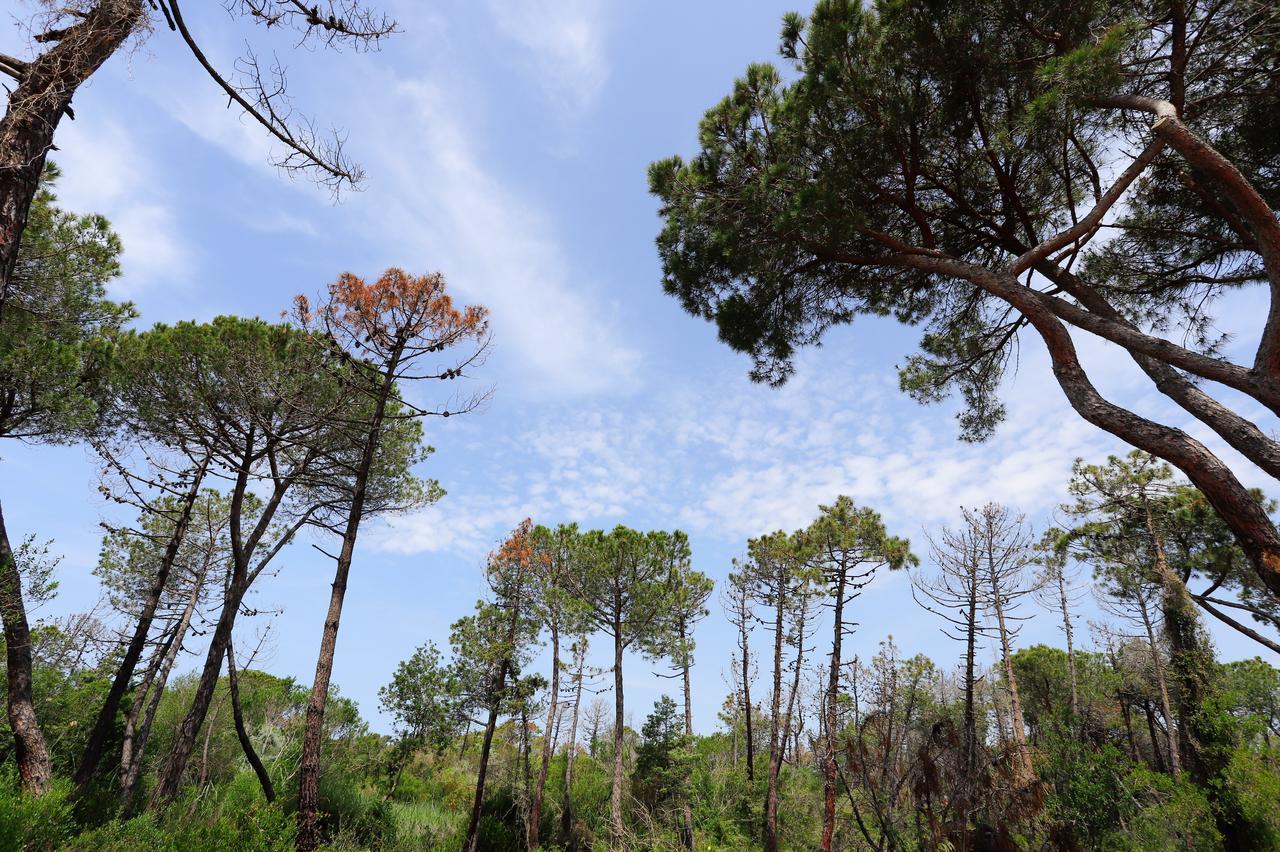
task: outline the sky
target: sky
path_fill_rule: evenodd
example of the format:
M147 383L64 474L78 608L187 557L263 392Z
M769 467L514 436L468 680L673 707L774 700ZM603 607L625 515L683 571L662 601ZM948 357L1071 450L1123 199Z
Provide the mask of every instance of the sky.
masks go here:
M379 731L390 730L376 697L400 661L428 640L446 647L449 628L482 595L485 554L523 519L603 528L682 529L690 535L695 567L720 582L751 536L803 526L840 493L880 511L891 534L909 537L929 572L927 533L956 522L960 508L998 500L1023 512L1037 532L1052 521L1076 457L1097 461L1127 448L1077 418L1053 382L1041 344L1027 337L1003 391L1010 417L990 442L961 444L951 402L923 408L898 392L895 367L911 353L919 332L884 320L859 320L801 354L794 378L780 390L750 383L748 360L720 345L711 326L684 313L661 289L656 202L647 192L646 167L657 158L695 154L698 121L752 61L776 61L781 17L792 5L738 0L620 3L598 0L444 0L380 3L403 30L371 54L303 47L208 4L187 11L189 25L215 64L229 68L246 45L287 65L296 108L346 132L349 152L369 174L363 190L340 197L271 168L268 137L227 105L172 32L159 27L116 56L81 89L56 138L63 207L108 215L124 241L123 273L111 293L137 304L141 325L230 314L276 318L297 293L315 294L344 270L372 277L388 266L444 273L456 298L492 310L493 348L467 388L493 394L478 413L426 423L434 454L421 470L448 491L436 506L363 528L343 615L333 678ZM97 493L97 467L87 448L0 447L0 496L12 538L33 534L61 556L59 598L37 614L48 619L94 606L100 522L117 517ZM241 621L239 649L271 620L260 667L310 683L333 574L311 539L289 547L254 593L253 606L279 614ZM880 575L851 609L859 626L845 654L870 657L890 634L903 654L926 653L949 669L959 654L934 617L915 606L904 571ZM1184 428L1218 450L1222 442L1169 406L1111 345L1082 336L1078 342L1095 383L1115 400ZM733 636L713 596L710 616L698 627L693 696L696 728L710 732L728 689ZM678 688L641 657L626 657L627 713L637 728L659 694ZM1219 326L1243 345L1256 337L1263 293L1243 293L1219 305ZM0 52L30 56L28 20L35 3L6 10ZM1043 611L1025 623L1017 644L1063 643L1055 615ZM1222 658L1275 657L1260 646L1211 625ZM1276 491L1265 475L1222 448L1244 482ZM1085 600L1076 626L1085 644L1096 608ZM1259 408L1231 400L1270 432L1277 424ZM603 635L594 641L593 661L603 665L610 655ZM443 399L450 388L421 387L421 400Z

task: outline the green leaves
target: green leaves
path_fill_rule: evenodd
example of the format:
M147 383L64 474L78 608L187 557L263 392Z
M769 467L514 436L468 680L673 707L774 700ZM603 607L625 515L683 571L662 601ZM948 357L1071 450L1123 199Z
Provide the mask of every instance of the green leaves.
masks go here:
M120 241L103 216L74 214L58 208L52 186L59 173L51 164L32 207L9 290L0 302L0 436L45 443L62 443L77 440L95 425L102 402L104 378L112 352L112 342L124 324L136 315L131 305L114 303L106 298L106 284L119 274Z

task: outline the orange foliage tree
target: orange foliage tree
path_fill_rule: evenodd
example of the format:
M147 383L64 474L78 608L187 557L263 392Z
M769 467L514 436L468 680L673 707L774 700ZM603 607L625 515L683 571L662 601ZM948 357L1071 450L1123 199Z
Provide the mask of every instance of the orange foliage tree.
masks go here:
M329 351L332 369L369 401L344 426L349 433L347 475L321 486L333 490L332 511L324 524L341 538L334 579L306 716L300 769L297 848L310 851L318 846L317 808L323 722L343 604L359 528L364 517L432 502L442 494L436 483L415 478L409 468L430 450L422 445L421 418L474 411L487 394L455 395L439 409L426 408L404 398L400 392L404 382L457 379L483 360L489 344L488 310L481 306L455 307L440 273L415 276L391 267L372 283L348 272L340 276L314 305L305 295L296 297L293 316Z

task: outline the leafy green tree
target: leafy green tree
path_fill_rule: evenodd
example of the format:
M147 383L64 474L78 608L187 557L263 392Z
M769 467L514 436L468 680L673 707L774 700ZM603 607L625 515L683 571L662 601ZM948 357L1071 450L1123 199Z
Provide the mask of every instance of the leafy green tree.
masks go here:
M1239 392L1272 411L1280 411L1280 194L1276 184L1280 8L1253 0L1061 3L1056 0L878 0L821 0L807 19L793 13L784 19L781 52L795 71L755 64L700 124L698 155L655 162L649 174L665 223L658 240L666 289L691 313L715 321L722 341L754 358L754 378L780 384L791 372L795 351L859 315L886 316L924 329L920 350L900 371L901 388L920 401L936 401L956 390L965 401L959 417L963 438L986 438L1005 412L997 390L1020 340L1032 332L1046 347L1058 385L1081 418L1181 469L1232 529L1263 584L1280 597L1280 531L1223 459L1185 431L1142 416L1102 396L1079 358L1072 332L1089 332L1121 347L1160 392L1260 468L1280 478L1280 443L1198 382ZM1271 298L1252 364L1237 364L1224 358L1203 298L1253 286L1267 289Z
M833 613L831 650L827 668L828 680L823 704L825 744L821 760L824 791L823 826L820 849L830 852L836 826L837 764L839 749L837 740L843 638L854 629L845 616L846 608L872 580L879 568L899 569L905 566L918 564L918 558L911 553L908 540L889 535L879 514L872 509L856 506L850 497L840 495L833 504L820 506L820 516L799 535L807 549L808 556L826 584L829 603Z
M417 649L410 657L399 664L390 682L379 690L379 701L383 710L392 715L397 735L391 778L384 800L393 796L408 758L414 750L425 747L441 753L461 728L462 719L460 690L456 669L444 662L438 649L432 642Z
M625 704L623 673L623 655L627 648L649 642L660 630L671 603L677 576L687 570L691 556L687 538L683 532L639 532L620 525L610 532L590 531L581 538L580 570L567 578L569 590L582 607L583 618L613 640L614 715L612 768L613 774L610 801L610 827L614 844L620 844L625 830L622 807Z
M19 248L15 234L11 247L19 251L5 258L4 297L0 301L0 436L30 443L70 443L84 438L98 422L103 388L103 376L109 362L112 340L134 315L132 307L106 299L106 285L119 274L120 243L104 216L74 214L57 207L53 186L59 172L50 165L32 203L27 232ZM51 765L32 699L31 637L18 567L0 511L0 613L5 631L8 721L16 742L19 775L26 790L42 794L51 783Z
M691 771L691 738L687 733L676 702L664 694L658 700L642 726L640 742L636 750L636 761L633 775L637 798L652 811L658 811L665 806L683 806L688 801Z

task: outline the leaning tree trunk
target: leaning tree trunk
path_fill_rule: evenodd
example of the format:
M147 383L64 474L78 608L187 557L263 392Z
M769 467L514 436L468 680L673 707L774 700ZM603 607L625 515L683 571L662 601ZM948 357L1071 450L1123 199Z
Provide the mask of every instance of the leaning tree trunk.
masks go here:
M53 149L54 132L78 88L123 44L145 18L143 0L96 0L77 23L60 32L55 44L28 63L19 63L20 80L9 95L6 113L0 121L0 315L2 317L18 255L18 249L48 152Z
M1025 722L1018 685L1012 659L1012 652L1005 618L1003 598L994 567L990 565L992 584L992 603L997 619L997 625L1001 647L1002 664L1007 682L1010 705L1010 720L1012 737L1017 755L1017 777L1023 786L1036 782L1035 771L1026 737Z
M120 778L120 801L121 813L127 816L132 813L136 786L141 774L143 758L150 731L170 674L183 645L197 606L211 560L206 558L195 578L184 609L164 651L160 664L151 683L141 691L139 698L149 693L145 712L139 727L136 705L126 721L121 757Z
M209 710L221 672L224 656L240 606L248 587L248 581L241 566L227 593L219 619L212 635L201 675L190 708L177 729L171 750L151 796L152 806L159 807L171 801L177 794L200 728Z
M310 852L319 846L318 821L320 760L324 714L327 701L342 610L359 527L363 517L367 484L380 440L387 403L394 386L394 378L399 361L398 354L391 358L384 373L357 469L341 549L338 555L330 602L323 628L321 645L304 724L303 748L300 761L296 848L301 852Z
M1176 743L1174 729L1174 716L1164 663L1161 656L1145 594L1143 592L1138 599L1140 613L1148 640L1152 659L1153 667L1161 702L1161 711L1165 721L1166 731L1166 749L1168 768L1171 775L1178 777L1181 772L1181 762ZM1153 735L1153 749L1157 746Z
M94 727L84 748L74 779L77 791L83 793L91 782L101 761L107 740L115 723L117 713L145 647L155 615L168 584L169 577L185 538L190 520L209 461L207 456L195 471L191 484L184 498L163 555L155 573L129 643L119 664L111 686L96 718Z
M497 677L498 687L491 701L481 746L479 765L477 772L476 789L467 832L463 847L464 852L478 852L478 832L484 797L484 790L490 753L500 707L502 692L504 688L507 671L507 661L503 660L500 665Z
M53 777L50 757L34 706L32 673L33 667L30 630L23 598L22 577L9 541L3 515L0 508L0 615L3 619L3 629L6 646L7 684L8 691L7 710L8 719L14 738L17 767L23 788L30 794L41 795L47 791Z
M239 681L236 667L234 647L232 643L228 642L226 655L228 671L228 684L235 728L244 754L256 775L268 803L275 801L275 789L269 774L252 744L244 720L239 690Z

